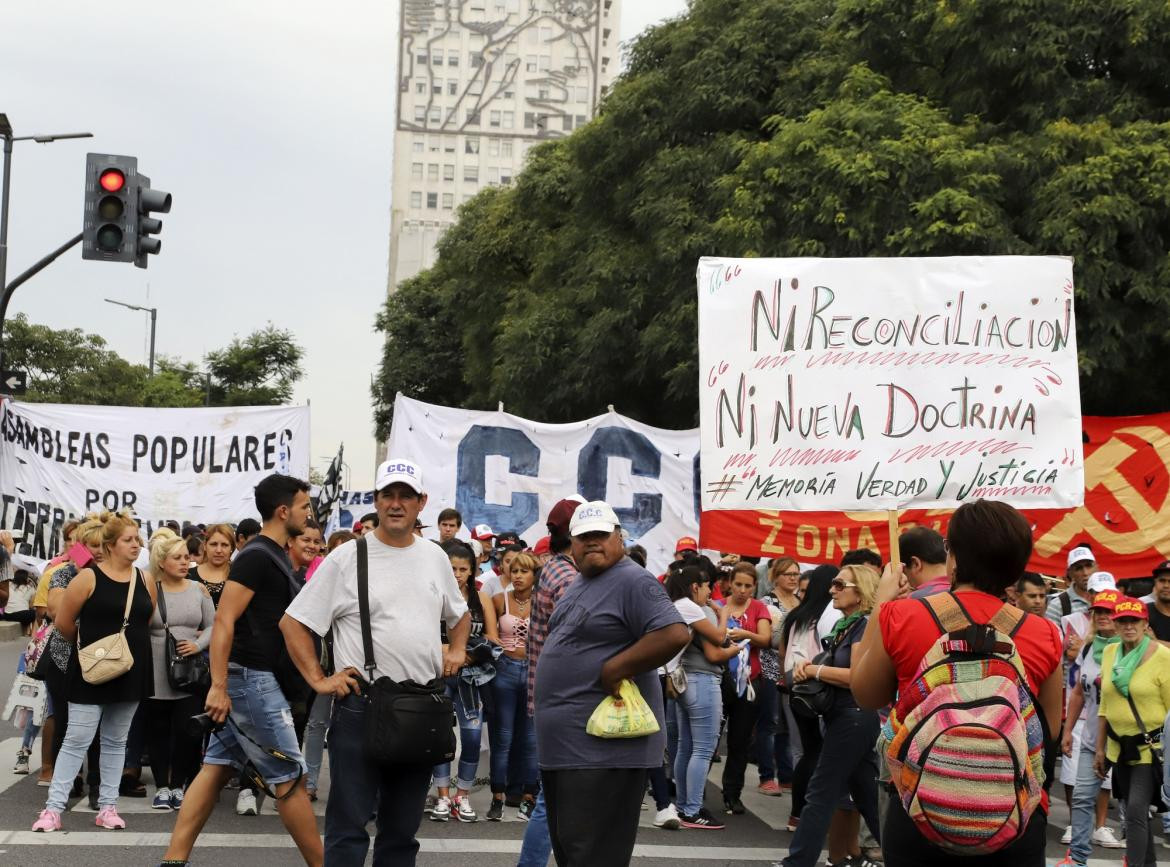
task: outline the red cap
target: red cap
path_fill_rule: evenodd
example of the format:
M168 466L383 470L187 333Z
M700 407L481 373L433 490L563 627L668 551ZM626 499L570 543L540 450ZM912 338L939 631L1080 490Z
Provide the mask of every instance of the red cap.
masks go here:
M1104 590L1095 594L1090 607L1093 609L1104 609L1111 613L1115 611L1117 604L1124 599L1125 599L1118 590Z
M1125 618L1137 618L1143 620L1148 620L1148 613L1145 603L1137 599L1127 596L1120 599L1116 605L1112 616L1114 620Z
M561 499L550 510L546 524L551 534L562 536L569 535L569 527L570 521L576 509L580 504L576 499Z
M546 554L550 553L550 536L544 536L536 543L532 550L533 554L538 555Z
M676 542L675 555L685 550L698 551L698 543L696 539L692 537L686 536L681 538Z

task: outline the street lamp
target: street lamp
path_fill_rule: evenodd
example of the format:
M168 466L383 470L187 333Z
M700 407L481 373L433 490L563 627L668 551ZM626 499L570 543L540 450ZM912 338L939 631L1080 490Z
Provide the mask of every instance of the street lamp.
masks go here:
M8 288L6 272L8 247L7 242L8 229L9 195L12 147L14 142L29 140L44 144L59 140L92 137L92 133L84 132L14 137L12 127L6 114L0 113L0 136L3 140L3 159L2 182L0 186L0 291L3 295L0 299L0 366L2 366L2 351L3 327L11 294Z
M112 299L106 298L106 302L136 311L149 312L151 325L150 336L149 365L149 375L153 377L155 365L155 342L156 328L157 308L134 305Z

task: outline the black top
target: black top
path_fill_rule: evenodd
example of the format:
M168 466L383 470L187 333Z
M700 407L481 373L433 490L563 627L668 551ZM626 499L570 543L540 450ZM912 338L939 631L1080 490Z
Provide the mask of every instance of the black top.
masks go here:
M189 579L202 585L207 589L213 603L213 606L217 608L219 603L221 594L226 581L222 582L209 582L203 579L198 573L198 567L191 567L188 574Z
M126 635L133 662L132 668L126 673L101 685L88 684L82 677L76 653L71 655L67 694L70 703L105 705L117 702L140 701L153 694L153 666L149 627L153 604L139 569L134 569L135 590ZM121 628L128 589L127 584L110 579L96 564L91 564L95 579L95 589L79 613L78 644L83 647L104 637L117 633Z
M1155 603L1151 602L1147 606L1150 627L1159 641L1170 641L1170 617L1161 613L1157 608Z
M267 536L259 535L238 553L231 565L228 580L238 582L255 593L247 607L236 623L229 661L252 669L273 671L282 657L283 640L278 624L292 598L290 585L291 565L284 550ZM274 562L274 556L285 564L284 570Z
M830 657L825 664L832 667L851 668L852 647L861 641L868 621L868 616L864 616L849 626L844 635L839 636L839 640L835 644L826 637L826 649L830 651ZM858 706L850 689L834 686L832 687L835 697L833 712L844 710L857 710Z

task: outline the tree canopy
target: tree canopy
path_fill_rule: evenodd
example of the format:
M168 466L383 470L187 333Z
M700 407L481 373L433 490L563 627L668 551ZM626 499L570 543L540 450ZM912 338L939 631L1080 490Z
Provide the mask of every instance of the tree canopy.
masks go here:
M78 329L57 329L29 322L25 314L17 314L6 322L4 350L6 366L28 371L28 393L21 398L30 402L163 407L187 407L203 405L208 399L206 374L199 365L164 356L157 359L155 376L151 377L147 366L129 363L107 347L105 339ZM211 372L210 405L273 405L287 402L301 372L299 364L303 351L290 332L279 330L270 325L241 339L235 338L226 348L207 354L206 369Z
M653 28L632 44L628 70L609 93L597 118L566 138L540 144L510 187L487 189L465 205L441 242L436 266L407 281L389 298L376 326L385 334L384 360L373 390L380 435L386 434L395 391L439 403L486 409L501 400L513 411L539 420L560 421L595 414L611 403L627 414L664 426L692 426L697 419L696 266L699 256L897 256L1058 253L1074 256L1082 399L1085 413L1120 414L1165 410L1170 386L1170 258L1170 4L1158 0L693 0L687 15Z

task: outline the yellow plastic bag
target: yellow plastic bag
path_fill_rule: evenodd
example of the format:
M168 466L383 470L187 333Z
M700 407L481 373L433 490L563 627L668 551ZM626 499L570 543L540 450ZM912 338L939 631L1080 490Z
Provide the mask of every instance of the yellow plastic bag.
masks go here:
M659 724L651 708L641 694L637 686L630 680L621 680L619 688L621 699L608 696L599 704L587 722L586 730L588 734L602 738L630 738L643 737L659 731Z

